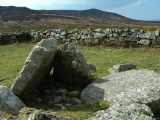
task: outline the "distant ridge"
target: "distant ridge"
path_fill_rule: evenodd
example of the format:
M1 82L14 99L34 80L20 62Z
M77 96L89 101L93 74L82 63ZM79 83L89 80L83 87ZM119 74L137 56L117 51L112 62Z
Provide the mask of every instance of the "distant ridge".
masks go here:
M60 15L71 16L85 18L104 19L109 20L129 20L129 19L125 17L115 13L107 12L96 9L80 10L82 11L74 10L33 10L26 7L22 7L8 6L0 6L0 14L1 20L5 21L14 20L22 20L35 19L39 19L49 17L47 14L53 15Z
M140 25L145 24L145 25L150 23L155 25L159 25L159 22L153 22L134 20L115 13L110 12L102 11L98 9L92 8L94 9L82 10L35 10L25 7L5 6L0 6L0 28L22 27L50 27L55 26L59 27L59 25L87 25L85 26L91 25L95 26L95 25L99 26L97 25L106 26L104 25L112 26L110 25L117 26L127 26L131 24L134 25Z
M92 8L93 9L83 10L78 10L80 11L76 10L54 10L53 12L65 15L80 17L91 18L99 19L114 20L130 20L130 19L123 16L115 13L102 11L98 9Z

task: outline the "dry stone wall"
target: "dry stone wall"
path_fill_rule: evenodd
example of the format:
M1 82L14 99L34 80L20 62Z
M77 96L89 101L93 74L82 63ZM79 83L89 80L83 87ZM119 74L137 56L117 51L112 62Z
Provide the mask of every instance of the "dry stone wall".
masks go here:
M42 39L50 38L54 38L57 39L58 43L73 42L71 43L78 44L91 46L98 45L102 45L118 47L126 47L133 46L131 47L145 46L149 46L151 45L156 46L160 45L160 29L158 29L154 31L141 30L135 29L129 29L111 28L103 29L99 28L95 30L88 28L90 29L82 29L84 30L78 29L71 30L63 29L56 29L42 30L36 31L38 30L32 30L28 32L10 33L4 34L0 34L0 43L1 45L6 44L17 42L24 42L33 40L38 41L39 41Z
M27 42L31 41L33 37L31 36L29 32L25 32L19 31L21 32L9 33L0 33L0 45L12 44L18 42L18 43Z
M78 29L71 30L61 29L45 30L37 31L33 30L30 32L34 39L39 40L43 39L41 38L46 38L53 37L57 39L59 43L70 42L77 44L88 45L90 46L95 45L103 45L114 46L112 45L126 46L126 47L130 45L138 46L142 45L149 46L153 44L154 45L159 45L160 43L160 30L150 31L143 30L129 29L122 29L110 28L112 29L106 28L108 29L103 30L100 28L99 28L95 30L90 29L86 29L82 30Z

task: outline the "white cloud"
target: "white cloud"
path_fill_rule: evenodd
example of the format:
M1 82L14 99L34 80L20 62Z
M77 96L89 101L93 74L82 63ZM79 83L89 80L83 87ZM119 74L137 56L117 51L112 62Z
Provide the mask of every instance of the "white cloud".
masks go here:
M149 1L147 0L138 0L135 2L130 4L124 5L126 6L116 7L118 8L105 9L106 11L110 11L114 12L115 11L126 10L135 8L135 7L140 5L144 3L147 3Z
M43 8L47 9L51 7L54 9L55 8L63 8L63 7L72 5L77 4L84 4L86 3L85 0L76 0L78 1L74 0L0 0L0 1L2 4L2 6L11 6L9 5L14 6L24 6L35 9L45 9Z
M148 1L146 0L0 0L1 4L1 5L6 6L10 5L17 6L24 6L35 9L66 9L70 9L75 8L79 9L88 8L96 8L103 9L108 8L108 9L121 7L126 6L132 4L140 4L145 1Z
M142 20L146 20L149 19L146 11L146 8L144 7L146 3L147 5L148 1L149 0L137 0L137 1L131 4L130 4L120 7L108 9L104 10L107 11L112 12L120 14L129 18Z

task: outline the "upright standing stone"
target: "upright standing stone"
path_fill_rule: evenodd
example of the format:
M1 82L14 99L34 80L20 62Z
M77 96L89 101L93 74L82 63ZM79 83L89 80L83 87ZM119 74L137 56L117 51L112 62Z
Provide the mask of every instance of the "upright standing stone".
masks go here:
M52 65L54 61L54 57L57 51L56 42L56 40L52 38L53 39L45 39L38 43L33 49L27 58L25 64L22 69L15 81L11 87L11 89L15 94L21 98L25 97L35 89L39 84L47 79L49 75L53 65Z
M91 83L91 78L90 67L86 62L85 58L84 57L76 47L71 44L68 44L68 43L64 45L58 50L55 60L54 71L53 77L54 77L56 81L60 81L61 82L65 85L67 85L75 87L84 87Z

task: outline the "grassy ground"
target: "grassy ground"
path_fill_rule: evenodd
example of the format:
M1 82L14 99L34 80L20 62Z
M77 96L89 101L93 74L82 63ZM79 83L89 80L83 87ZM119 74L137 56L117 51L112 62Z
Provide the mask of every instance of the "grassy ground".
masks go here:
M79 47L81 51L85 57L87 61L87 62L92 63L96 65L97 71L94 75L95 77L99 78L107 75L108 74L108 69L114 65L119 64L127 63L131 63L137 65L137 69L148 69L153 70L159 73L160 73L160 54L159 49L146 48L130 49L119 49L100 47L102 46L98 47ZM0 46L0 84L3 85L10 87L16 77L20 71L24 63L26 58L31 50L33 48L34 44L16 44L14 45ZM74 120L83 120L89 117L93 114L93 112L89 107L85 106L79 106L81 107L76 107L69 110L62 111L58 111L56 114L65 116L69 116Z

